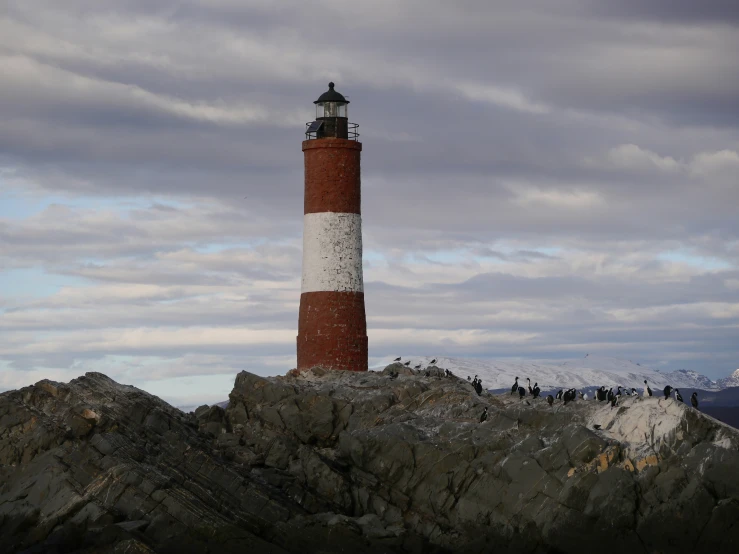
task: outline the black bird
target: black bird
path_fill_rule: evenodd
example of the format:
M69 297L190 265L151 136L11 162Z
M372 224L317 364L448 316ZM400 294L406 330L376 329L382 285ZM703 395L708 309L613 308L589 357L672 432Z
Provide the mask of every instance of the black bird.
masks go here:
M620 398L615 395L613 395L610 401L611 404L611 408L615 407L619 399Z
M471 380L470 376L467 376L467 380L470 381Z
M697 392L694 392L691 397L691 403L693 407L697 409L699 405L698 399L697 396Z
M599 424L595 424L594 423L593 428L597 430L601 429L601 425Z
M612 400L615 396L613 393L612 388L610 388L607 394L606 398L608 402L611 402Z
M519 386L518 383L518 376L516 376L515 379L515 381L512 387L511 388L511 394L515 394L517 391Z
M430 365L432 365L436 363L437 361L437 359L433 359L430 363Z
M674 389L676 401L683 402L683 399L678 389Z
M483 412L480 417L480 423L482 423L487 419L488 415L488 409L489 408L485 407Z
M399 357L395 359L394 358L394 362L398 362L402 360L400 359L403 357Z
M558 400L562 400L563 392L564 392L561 388L556 394L555 398Z
M550 394L546 396L547 403L551 406L552 406L554 401L554 397Z
M389 378L391 380L393 380L397 378L399 374L392 372L394 373L390 373Z
M568 402L573 401L575 400L576 396L576 389L569 389L563 394L564 405L567 405Z
M672 391L672 387L668 385L663 389L663 391L665 399L668 399Z
M619 397L622 395L621 386L618 386L617 390L618 391L614 394Z
M527 385L529 393L533 395L533 390L530 384L530 378L527 378L528 386Z
M475 389L479 397L480 394L481 395L483 388L482 390L481 380L478 380L476 383Z
M647 396L650 397L652 396L652 391L649 387L647 383L647 380L644 380L645 387L644 390L644 396L647 397Z
M519 397L522 398L526 395L526 389L523 387L519 387L518 389Z
M413 366L415 367L413 368L417 370L421 368L422 364L418 364L417 366Z
M409 366L411 362L410 360L404 363L405 366Z
M541 391L537 383L536 382L532 391L532 395L534 398L538 398Z
M635 388L632 388L631 391L631 395L634 396L638 396L638 394Z
M598 401L603 401L607 399L607 391L606 391L604 386L601 386L596 392L596 397Z

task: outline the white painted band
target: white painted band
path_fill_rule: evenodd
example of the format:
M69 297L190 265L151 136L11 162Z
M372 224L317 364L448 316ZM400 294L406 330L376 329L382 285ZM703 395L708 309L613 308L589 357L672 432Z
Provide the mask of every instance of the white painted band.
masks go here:
M302 278L302 292L339 291L363 292L361 218L361 214L347 213L321 212L304 215Z

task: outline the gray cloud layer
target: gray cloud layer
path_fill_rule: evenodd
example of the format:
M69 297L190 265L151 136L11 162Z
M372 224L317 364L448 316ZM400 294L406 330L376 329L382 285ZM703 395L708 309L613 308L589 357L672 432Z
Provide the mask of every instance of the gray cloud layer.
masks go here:
M33 371L79 372L81 363L111 363L124 377L139 378L144 357L151 376L174 376L179 362L185 375L233 372L245 358L265 371L281 371L292 362L299 283L302 192L302 124L312 116L312 102L331 79L351 98L350 115L362 132L366 274L372 357L406 352L501 356L564 357L597 350L667 367L690 367L718 376L736 368L739 351L732 340L739 325L739 185L739 7L733 2L567 0L430 2L418 0L366 2L107 0L98 1L6 1L0 19L0 187L50 205L21 218L0 216L0 262L5 269L42 271L76 280L41 297L19 298L0 292L1 359L11 364L0 387L18 386Z

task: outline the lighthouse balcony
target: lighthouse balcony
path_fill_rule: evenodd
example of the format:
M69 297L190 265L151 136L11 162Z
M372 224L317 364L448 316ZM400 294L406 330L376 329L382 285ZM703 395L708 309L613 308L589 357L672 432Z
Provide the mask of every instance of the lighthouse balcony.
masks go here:
M349 122L344 118L327 118L325 119L318 119L314 121L306 123L305 135L307 140L326 138L342 138L357 141L359 137L358 124Z

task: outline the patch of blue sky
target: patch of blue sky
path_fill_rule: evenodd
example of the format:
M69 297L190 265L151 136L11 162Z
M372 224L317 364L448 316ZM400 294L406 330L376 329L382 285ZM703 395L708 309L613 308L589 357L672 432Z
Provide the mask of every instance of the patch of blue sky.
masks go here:
M730 262L714 257L703 256L692 254L688 251L680 250L668 250L657 255L657 260L672 262L683 263L708 271L717 271L731 269L734 267Z
M235 249L249 249L261 246L271 242L267 239L263 238L245 241L223 242L207 243L209 244L195 246L194 249L203 254L212 254Z
M62 287L71 286L80 286L88 283L84 278L51 274L40 268L29 268L27 269L10 269L0 272L0 296L6 298L41 298L56 294Z
M42 212L52 205L62 205L79 209L97 209L118 212L124 215L128 212L135 209L146 209L154 205L159 205L176 209L183 209L190 206L187 202L168 198L147 196L135 197L67 196L49 194L40 194L36 191L25 191L16 186L10 186L0 175L0 218L15 219L21 220Z

